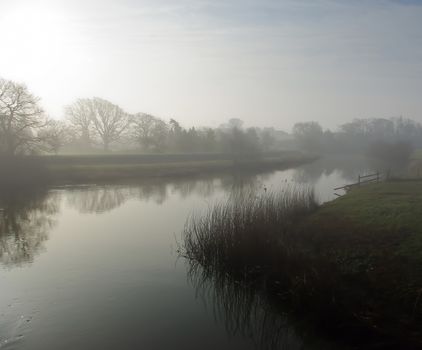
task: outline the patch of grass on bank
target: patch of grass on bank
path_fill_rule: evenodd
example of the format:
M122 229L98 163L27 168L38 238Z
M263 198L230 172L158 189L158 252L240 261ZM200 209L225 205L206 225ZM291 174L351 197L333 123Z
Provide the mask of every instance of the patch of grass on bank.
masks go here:
M375 254L377 250L386 249L393 253L422 264L422 181L392 181L355 188L346 195L321 207L319 211L309 218L308 225L323 228L325 232L325 238L334 239L352 243L371 250ZM376 242L380 246L374 245Z

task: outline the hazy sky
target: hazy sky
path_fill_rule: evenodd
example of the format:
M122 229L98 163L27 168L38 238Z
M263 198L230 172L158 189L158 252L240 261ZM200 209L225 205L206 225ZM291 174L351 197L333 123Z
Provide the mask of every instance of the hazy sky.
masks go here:
M0 0L0 77L25 82L42 100L43 107L54 117L62 118L64 106L78 97L102 97L120 105L129 112L147 112L166 118L174 117L186 126L195 125L216 126L230 118L242 118L248 125L269 126L288 129L297 121L318 120L326 127L334 127L354 117L386 117L403 115L422 121L422 0L179 0Z

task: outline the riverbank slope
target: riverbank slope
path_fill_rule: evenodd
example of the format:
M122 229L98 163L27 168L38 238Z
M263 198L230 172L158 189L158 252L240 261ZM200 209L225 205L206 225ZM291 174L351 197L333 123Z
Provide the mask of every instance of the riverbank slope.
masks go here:
M356 310L355 317L371 328L385 334L393 334L407 338L414 338L415 342L422 344L422 336L420 325L422 318L422 181L389 181L355 188L344 196L322 206L305 220L304 228L314 252L332 263L343 278L342 283L349 283L349 294L360 298L360 311Z

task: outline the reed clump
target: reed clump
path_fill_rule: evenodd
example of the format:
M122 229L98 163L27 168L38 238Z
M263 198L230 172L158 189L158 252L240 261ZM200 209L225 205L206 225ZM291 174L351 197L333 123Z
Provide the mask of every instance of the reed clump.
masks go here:
M236 192L226 202L218 203L212 207L204 214L194 214L187 220L184 230L183 255L190 260L210 269L238 272L251 274L273 263L274 255L280 255L280 250L285 254L290 254L295 247L296 238L293 232L295 225L300 219L314 211L318 206L312 189L292 187L278 192L264 192L258 195L253 192Z

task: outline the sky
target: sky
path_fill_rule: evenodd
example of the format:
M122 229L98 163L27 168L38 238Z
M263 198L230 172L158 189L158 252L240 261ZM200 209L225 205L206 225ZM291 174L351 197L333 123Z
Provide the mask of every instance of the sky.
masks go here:
M333 129L354 118L405 116L422 122L422 0L125 0L0 0L0 77L25 83L32 92L41 98L41 104L49 115L58 119L64 116L64 107L78 98L101 97L119 105L130 113L142 112L156 115L165 119L175 118L185 126L217 126L231 118L241 118L248 126L273 127L289 131L296 122L318 120L324 127Z

